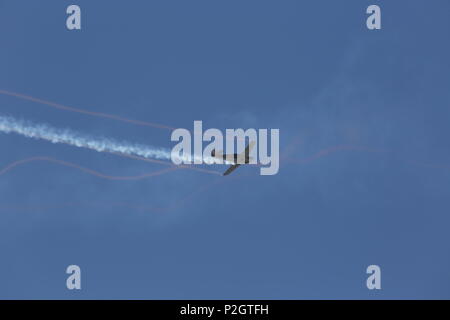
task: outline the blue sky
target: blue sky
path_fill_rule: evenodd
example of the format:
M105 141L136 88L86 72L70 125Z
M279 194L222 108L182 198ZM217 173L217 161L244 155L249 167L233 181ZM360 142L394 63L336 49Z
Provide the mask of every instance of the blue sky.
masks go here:
M450 110L449 1L175 1L0 1L0 88L87 110L191 129L195 120L202 120L206 128L280 128L281 171L276 176L259 176L259 168L242 166L227 178L190 170L180 170L136 181L113 181L89 175L76 169L41 161L22 164L0 176L0 298L123 298L154 299L207 298L327 299L342 298L450 298L449 214L450 152L448 145ZM0 114L101 136L170 148L170 131L67 112L0 94ZM164 166L18 136L0 134L0 168L17 160L44 155L114 176L131 176L160 171ZM72 263L82 267L82 291L67 291L65 268ZM68 31L65 26L67 5L78 4L82 11L82 31ZM366 9L369 4L379 4L382 11L382 30L370 31L365 26ZM378 264L382 271L382 291L370 291L365 287L367 265Z

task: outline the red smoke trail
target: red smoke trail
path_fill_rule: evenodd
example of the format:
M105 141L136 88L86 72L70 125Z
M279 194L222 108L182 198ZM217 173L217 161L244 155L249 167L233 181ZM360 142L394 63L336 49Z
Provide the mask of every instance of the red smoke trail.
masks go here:
M11 96L30 101L46 105L57 109L62 110L84 114L92 116L111 119L124 122L131 123L136 125L153 127L158 128L172 130L176 128L165 125L151 122L147 122L138 120L129 119L115 115L105 113L89 111L88 110L80 109L45 100L23 94L4 90L0 89L0 94Z
M244 177L249 175L239 175L234 177L226 179L216 179L207 184L197 188L186 196L177 200L166 207L153 207L145 205L138 205L133 203L119 202L94 203L90 202L72 202L62 203L40 204L32 204L28 205L24 204L18 204L0 205L0 210L6 210L10 211L13 210L17 211L30 210L36 211L37 210L48 210L61 208L78 206L99 207L110 208L111 206L116 207L122 207L134 210L162 213L168 213L181 207L200 194L207 191L211 190L214 186Z
M325 156L327 156L333 153L340 151L350 150L351 151L360 151L380 153L387 152L386 150L380 149L375 149L363 147L347 145L336 145L338 146L333 146L322 150L311 156L306 158L296 159L286 159L285 162L298 163L305 164L313 161Z
M10 205L0 205L0 210L15 211L24 211L33 210L34 212L40 210L44 210L59 209L69 207L101 207L109 209L111 206L116 207L123 207L128 209L146 211L150 211L161 212L164 210L154 207L152 207L127 203L117 202L96 203L92 202L68 202L64 203L38 204L34 204L26 205L28 204Z
M155 176L170 172L179 169L174 166L169 168L149 173L136 176L112 176L104 174L88 168L83 167L73 163L65 161L43 156L38 157L33 157L21 160L16 161L8 165L0 170L0 176L5 174L10 171L16 167L30 162L39 161L45 161L59 164L65 166L75 168L91 175L101 178L111 180L138 180Z

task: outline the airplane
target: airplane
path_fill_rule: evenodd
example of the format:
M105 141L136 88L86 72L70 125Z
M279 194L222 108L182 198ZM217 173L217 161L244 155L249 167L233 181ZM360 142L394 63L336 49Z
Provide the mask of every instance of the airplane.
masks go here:
M248 164L252 158L249 155L256 143L255 141L251 141L243 152L239 154L236 153L229 156L232 156L232 160L231 160L233 164L223 173L224 176L228 175L232 172L242 164ZM215 149L213 149L211 153L211 156L216 158L221 159L228 161L231 161L227 158L228 154L224 154L220 151L216 153Z

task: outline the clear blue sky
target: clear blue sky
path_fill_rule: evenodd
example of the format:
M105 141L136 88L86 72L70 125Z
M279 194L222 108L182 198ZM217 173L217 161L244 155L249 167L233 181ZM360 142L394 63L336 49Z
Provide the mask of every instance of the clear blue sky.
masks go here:
M194 120L203 120L205 128L280 128L282 161L278 176L259 176L259 168L243 166L226 178L185 169L137 181L108 181L68 167L46 162L29 162L0 175L0 298L282 298L287 299L310 298L450 298L450 144L450 90L449 1L315 1L85 1L44 1L0 0L0 89L17 92L79 108L190 129ZM0 113L96 135L170 148L170 131L66 112L0 94ZM164 166L12 135L0 134L0 167L24 158L45 156L67 161L112 176L130 176L162 170ZM82 9L82 31L68 31L65 26L66 7L74 2ZM366 9L371 3L382 6L382 31L369 31L365 26ZM65 268L72 263L82 268L82 291L67 291ZM375 263L382 269L382 291L366 290L366 268Z

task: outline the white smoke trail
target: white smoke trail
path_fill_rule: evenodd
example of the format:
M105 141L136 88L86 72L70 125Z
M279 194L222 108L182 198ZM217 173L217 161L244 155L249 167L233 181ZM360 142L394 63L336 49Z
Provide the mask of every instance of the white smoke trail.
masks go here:
M126 142L121 142L113 139L101 137L96 138L67 129L63 129L55 128L45 124L35 124L31 122L23 120L19 120L9 116L0 116L0 131L7 134L14 133L30 138L44 140L54 143L59 143L94 150L100 152L110 152L138 156L151 159L171 160L171 151L167 149ZM206 164L213 159L202 159ZM181 157L182 161L187 159ZM194 155L194 158L199 157Z

